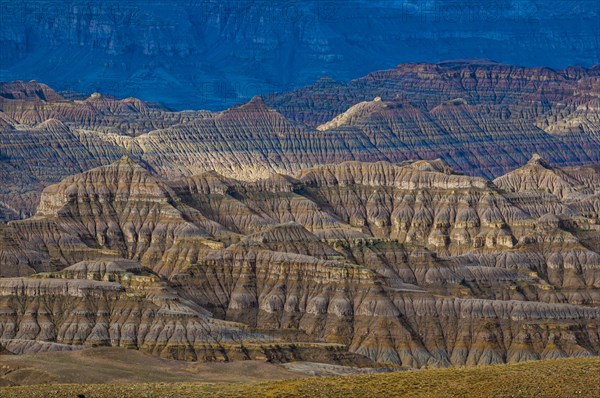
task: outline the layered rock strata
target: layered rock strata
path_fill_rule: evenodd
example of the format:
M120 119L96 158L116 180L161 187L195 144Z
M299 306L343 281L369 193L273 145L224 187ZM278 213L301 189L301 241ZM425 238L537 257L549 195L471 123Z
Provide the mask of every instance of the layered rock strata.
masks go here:
M495 178L523 165L536 152L556 166L576 166L600 161L600 128L598 115L599 69L571 68L556 70L545 68L526 68L481 61L458 61L436 64L403 64L393 69L375 72L347 83L334 83L325 79L303 89L251 99L248 103L220 112L189 111L175 112L132 98L119 100L97 93L82 99L66 99L47 86L36 82L3 83L0 87L0 219L7 220L28 217L34 213L42 188L70 175L112 163L126 153L149 169L170 180L188 177L213 170L220 174L243 180L264 179L274 172L292 175L300 169L346 161L386 161L397 163L419 159L429 160L439 158L463 174Z
M36 270L35 277L2 279L2 344L16 352L86 345L122 345L181 359L312 358L349 363L377 362L411 367L471 365L600 354L600 255L595 238L600 229L589 204L597 197L597 167L558 169L537 156L521 169L493 181L454 173L444 161L420 161L406 164L349 162L303 169L293 177L277 174L249 183L209 172L174 180L163 179L126 156L115 163L69 177L45 189L35 217L3 224L0 263L3 276L25 276Z

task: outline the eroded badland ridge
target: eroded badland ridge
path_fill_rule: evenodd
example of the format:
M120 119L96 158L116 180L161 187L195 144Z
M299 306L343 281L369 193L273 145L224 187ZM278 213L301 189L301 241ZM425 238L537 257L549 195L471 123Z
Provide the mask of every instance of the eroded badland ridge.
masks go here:
M1 216L9 222L0 223L0 344L4 352L15 354L106 346L134 348L169 359L216 361L246 359L283 362L300 360L361 367L396 365L407 367L476 365L600 354L600 167L598 101L600 72L597 68L535 69L488 63L457 62L438 64L407 64L343 84L325 80L303 90L260 98L222 112L171 112L135 99L118 100L96 94L85 100L68 101L42 83L9 83L0 85L0 120Z
M553 165L570 166L600 162L598 105L600 69L572 67L561 70L519 67L479 61L458 61L438 64L403 64L394 69L376 72L344 84L323 78L314 85L296 91L256 98L244 105L221 112L193 111L173 112L132 98L117 100L96 93L83 100L68 100L41 83L7 82L0 87L1 167L0 216L5 219L33 214L42 188L70 175L114 162L125 154L144 164L146 168L169 179L185 177L212 170L224 175L245 180L263 178L272 173L292 174L302 168L351 160L401 162L409 160L441 158L458 172L492 179L523 165L536 152Z

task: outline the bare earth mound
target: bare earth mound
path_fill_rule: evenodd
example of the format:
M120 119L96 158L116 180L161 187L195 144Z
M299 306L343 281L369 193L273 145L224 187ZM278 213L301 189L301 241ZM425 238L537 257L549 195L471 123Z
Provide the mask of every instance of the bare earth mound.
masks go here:
M0 357L0 386L82 383L89 384L103 383L118 384L158 382L162 383L185 382L243 382L285 379L303 377L303 373L287 370L281 366L261 361L209 362L187 362L156 357L139 351L121 348L103 347L99 348L73 351L49 352L26 355L4 355Z

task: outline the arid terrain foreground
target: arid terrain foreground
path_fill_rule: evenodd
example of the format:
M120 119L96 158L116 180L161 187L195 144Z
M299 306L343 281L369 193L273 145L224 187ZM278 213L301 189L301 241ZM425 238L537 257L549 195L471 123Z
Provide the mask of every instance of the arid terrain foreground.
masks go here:
M172 110L133 98L121 100L99 94L68 99L40 82L0 83L0 384L73 383L106 383L126 377L137 382L208 381L258 381L268 379L295 379L304 375L342 375L412 369L485 365L600 355L600 68L525 68L484 61L458 61L435 64L404 64L345 83L324 79L301 90L263 96L221 112ZM499 380L519 368L538 376L575 369L598 375L598 360L592 358L457 371L466 377L485 377L467 372L500 372ZM398 374L364 375L352 380L389 380L424 376Z

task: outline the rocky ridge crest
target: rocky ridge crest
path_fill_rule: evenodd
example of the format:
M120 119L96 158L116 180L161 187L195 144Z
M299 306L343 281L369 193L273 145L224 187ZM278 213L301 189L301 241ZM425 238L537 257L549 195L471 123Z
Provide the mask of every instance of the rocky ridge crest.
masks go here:
M32 218L10 222L2 228L4 245L0 248L1 273L12 278L0 279L3 305L9 309L0 320L0 336L3 346L14 352L92 345L120 345L180 359L265 358L284 361L293 358L320 358L327 361L366 364L376 362L413 367L487 364L600 353L600 244L597 214L591 213L598 170L592 167L560 169L536 157L526 166L528 183L518 183L519 170L496 181L456 174L440 160L407 164L346 162L300 170L293 178L276 174L264 180L245 182L211 172L172 181L165 180L128 158L68 178L44 190L37 214ZM557 195L545 176L548 170L566 176L577 196ZM66 317L60 308L81 308Z

